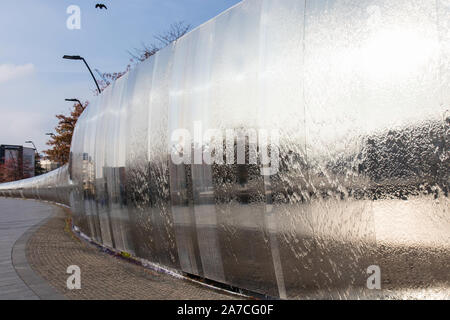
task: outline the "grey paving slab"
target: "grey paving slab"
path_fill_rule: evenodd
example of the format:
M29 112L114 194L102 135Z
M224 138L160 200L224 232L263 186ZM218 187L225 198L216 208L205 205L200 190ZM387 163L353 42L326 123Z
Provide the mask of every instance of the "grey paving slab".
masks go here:
M52 215L52 207L46 204L35 201L30 201L15 199L10 199L0 198L0 300L22 300L51 299L60 297L46 282L34 273L27 263L25 252L26 242L33 231L39 225Z

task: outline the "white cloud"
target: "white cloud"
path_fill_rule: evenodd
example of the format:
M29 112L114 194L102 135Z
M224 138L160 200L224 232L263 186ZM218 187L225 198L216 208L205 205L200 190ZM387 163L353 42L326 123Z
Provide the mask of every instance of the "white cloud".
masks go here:
M8 144L25 145L24 141L33 140L40 152L48 148L45 144L49 137L44 134L47 132L52 132L52 128L57 124L54 116L50 117L45 113L34 111L22 111L23 107L17 107L15 108L0 108L1 118L2 122L7 123L7 125L0 126L0 144Z
M10 80L15 79L29 75L33 73L35 69L34 65L30 63L22 65L4 64L0 64L0 83L9 81Z

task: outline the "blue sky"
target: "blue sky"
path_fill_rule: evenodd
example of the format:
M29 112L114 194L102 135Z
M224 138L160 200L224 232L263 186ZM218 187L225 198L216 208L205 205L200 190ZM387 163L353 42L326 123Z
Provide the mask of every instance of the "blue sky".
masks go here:
M62 60L62 56L66 54L83 55L91 66L105 72L122 71L128 63L130 57L127 51L153 41L153 36L167 29L172 22L183 21L195 27L205 22L241 0L32 0L16 0L0 2L0 144L23 144L27 140L33 140L39 151L47 149L45 133L52 132L57 122L54 115L58 113L67 113L70 107L69 103L64 102L64 98L78 98L83 101L92 99L95 86L82 62ZM70 5L78 5L81 10L81 30L69 30L66 26L66 21L70 15L65 12ZM108 5L108 10L95 10L95 4L100 2Z

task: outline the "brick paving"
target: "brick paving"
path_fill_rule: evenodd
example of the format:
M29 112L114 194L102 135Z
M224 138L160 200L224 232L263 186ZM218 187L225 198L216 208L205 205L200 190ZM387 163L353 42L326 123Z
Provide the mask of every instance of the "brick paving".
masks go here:
M211 300L236 299L240 297L206 287L188 280L178 279L172 276L147 269L103 252L99 249L77 238L68 227L69 210L61 208L29 238L26 248L26 257L32 269L51 284L55 289L69 299L88 300L108 299L157 300ZM65 271L69 265L78 265L81 270L81 290L67 290L66 283L68 276Z

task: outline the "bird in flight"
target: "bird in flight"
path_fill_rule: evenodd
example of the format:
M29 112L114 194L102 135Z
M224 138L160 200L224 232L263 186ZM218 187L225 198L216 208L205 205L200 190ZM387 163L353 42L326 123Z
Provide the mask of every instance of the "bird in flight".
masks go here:
M95 8L102 9L107 9L106 5L102 4L96 4Z

